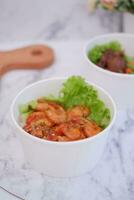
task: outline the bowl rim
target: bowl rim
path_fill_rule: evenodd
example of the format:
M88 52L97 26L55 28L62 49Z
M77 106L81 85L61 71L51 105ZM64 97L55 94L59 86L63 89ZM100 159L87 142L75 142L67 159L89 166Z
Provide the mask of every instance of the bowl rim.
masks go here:
M86 59L91 65L93 67L97 70L111 76L114 76L122 78L134 78L134 74L130 74L120 73L114 72L107 70L104 69L98 66L94 63L88 58L88 47L94 42L99 39L108 38L112 36L118 36L125 37L129 37L134 39L134 34L128 33L111 33L107 34L101 34L103 35L92 37L94 38L89 39L84 48L84 56Z
M39 138L30 134L29 134L19 125L14 116L14 108L16 101L22 93L26 91L24 90L27 90L41 83L44 83L48 81L59 80L66 80L69 76L67 77L57 77L49 78L34 82L35 83L30 84L25 87L16 95L11 104L10 109L10 114L12 121L14 125L19 131L24 136L29 138L36 142L39 142L43 144L58 145L64 146L65 145L69 145L69 146L74 144L77 145L79 144L88 142L100 137L112 127L115 121L117 113L117 110L116 105L113 99L110 94L101 87L92 82L85 80L89 85L91 85L97 89L98 90L103 92L101 93L105 93L103 94L108 97L111 102L111 104L113 108L113 116L108 126L102 131L98 134L94 136L80 140L65 142L58 142L46 140L44 140L41 138Z

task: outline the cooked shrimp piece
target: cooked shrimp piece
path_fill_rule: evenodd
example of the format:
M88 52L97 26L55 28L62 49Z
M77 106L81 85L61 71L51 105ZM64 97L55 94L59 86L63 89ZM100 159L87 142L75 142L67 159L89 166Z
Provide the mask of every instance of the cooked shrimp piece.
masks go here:
M33 126L32 129L31 134L37 137L42 138L43 138L44 134L44 127L43 127L39 125L37 126Z
M77 140L81 137L81 133L79 127L71 122L67 122L62 124L61 123L58 127L57 126L55 130L56 132L59 136L64 136L62 135L66 136L69 140Z
M83 117L87 117L88 116L90 112L88 108L84 106L80 105L81 106L76 106L72 108L68 109L67 114L67 115L68 120L71 120L77 118Z
M85 139L86 137L82 130L81 129L81 134L80 139Z
M94 122L92 121L87 121L87 123L85 123L85 125L83 127L84 132L86 137L90 137L95 135L99 133L99 131L100 133L102 129Z
M54 123L57 124L64 122L65 122L66 118L66 113L62 106L61 106L58 104L54 102L53 102L43 101L45 102L38 103L37 108L38 111L42 111L45 112L46 115L49 119L50 120Z
M76 124L70 121L69 121L65 123L63 123L54 127L54 129L53 129L56 134L57 136L58 134L58 141L64 141L64 140L66 141L71 140L69 141L73 140L82 139L86 138L86 137L83 132L84 131L80 129L82 128L78 125L80 124Z
M58 141L58 136L53 133L51 133L47 135L48 136L43 138L51 141Z
M47 136L50 132L51 131L50 127L47 126L50 125L50 121L48 125L48 123L45 122L47 122L46 119L40 119L36 121L33 121L29 124L27 124L25 125L24 130L33 135L37 137L42 138L45 136L43 135Z
M34 112L30 114L26 120L26 124L28 125L36 122L37 124L37 121L41 121L40 120L46 125L50 127L54 124L47 118L47 117L44 112Z
M58 141L57 136L51 128L42 123L38 124L39 123L35 123L31 125L32 129L31 134L37 137L53 141L57 141L57 139Z
M46 108L47 110L49 106L48 103L44 102L39 102L38 101L36 110L38 111L45 112Z
M63 136L66 128L66 123L62 123L58 125L53 128L53 130L55 133L55 134L59 136Z
M42 103L46 101L43 97L38 99L37 100L38 103Z
M43 99L38 99L37 104L36 110L39 111L45 112L47 110L52 108L50 107L56 107L60 105L55 102L47 101Z
M97 134L102 131L101 127L98 126L95 122L91 121L87 120L89 119L82 118L78 118L72 121L74 123L78 125L76 126L80 126L79 127L84 135L86 136L84 137L89 137L93 136Z
M77 127L68 127L64 133L66 137L67 136L70 140L76 140L80 139L81 135L81 132L79 128Z

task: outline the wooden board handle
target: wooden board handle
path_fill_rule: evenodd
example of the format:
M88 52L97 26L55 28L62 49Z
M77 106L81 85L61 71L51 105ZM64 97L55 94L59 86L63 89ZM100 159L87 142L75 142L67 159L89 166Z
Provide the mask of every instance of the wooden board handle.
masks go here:
M52 49L44 45L34 45L22 48L21 48L14 50L2 52L0 52L0 76L1 76L10 70L17 69L41 69L46 67L53 63L54 59L54 54Z

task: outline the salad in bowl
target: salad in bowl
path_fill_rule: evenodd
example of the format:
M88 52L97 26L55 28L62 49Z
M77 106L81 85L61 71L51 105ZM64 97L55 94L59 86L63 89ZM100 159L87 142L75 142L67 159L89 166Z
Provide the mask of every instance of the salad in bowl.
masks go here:
M103 153L109 132L111 127L115 121L116 111L115 103L108 93L98 86L85 80L79 76L73 76L68 78L53 78L39 81L25 88L17 95L12 104L11 109L11 115L14 127L14 131L19 138L22 144L26 159L34 169L49 176L56 177L69 177L78 176L87 172L93 169L101 158Z

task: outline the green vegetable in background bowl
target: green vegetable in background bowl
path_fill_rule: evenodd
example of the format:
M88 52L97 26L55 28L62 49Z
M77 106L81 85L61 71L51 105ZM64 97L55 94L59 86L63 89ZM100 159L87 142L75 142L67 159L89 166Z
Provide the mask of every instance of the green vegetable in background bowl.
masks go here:
M119 51L121 51L122 50L121 45L119 42L115 41L111 41L111 42L105 44L97 45L94 47L88 52L88 56L91 61L96 64L101 58L101 57L103 54L105 52L110 49L114 52Z
M88 55L87 55L89 59L90 60L95 64L104 69L114 72L119 73L134 74L134 58L130 57L127 55L125 53L121 45L118 41L112 41L108 43L95 45L90 51L89 49Z

